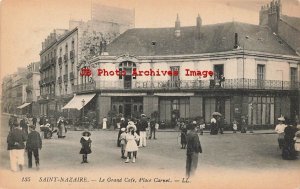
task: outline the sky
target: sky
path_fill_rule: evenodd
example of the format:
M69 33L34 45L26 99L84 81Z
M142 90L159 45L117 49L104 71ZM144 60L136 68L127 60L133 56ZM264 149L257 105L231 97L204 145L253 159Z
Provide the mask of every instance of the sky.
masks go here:
M16 71L18 67L25 67L32 62L39 61L39 53L41 50L41 43L55 28L64 29L68 29L69 19L88 21L91 16L91 0L0 0L0 78ZM181 26L195 26L197 14L201 15L203 25L218 23L234 21L244 22L254 24L258 24L260 7L270 2L269 0L108 0L92 0L106 5L124 8L135 9L135 27L139 28L152 27L173 27L177 13L179 15ZM300 17L300 0L281 0L283 5L283 14L296 17Z

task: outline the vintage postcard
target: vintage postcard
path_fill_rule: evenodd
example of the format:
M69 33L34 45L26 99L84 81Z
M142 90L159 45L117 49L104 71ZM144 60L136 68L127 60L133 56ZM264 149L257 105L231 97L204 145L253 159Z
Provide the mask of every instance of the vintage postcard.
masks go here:
M0 0L0 20L1 102L0 185L0 189L31 188L146 188L269 189L300 189L300 0Z

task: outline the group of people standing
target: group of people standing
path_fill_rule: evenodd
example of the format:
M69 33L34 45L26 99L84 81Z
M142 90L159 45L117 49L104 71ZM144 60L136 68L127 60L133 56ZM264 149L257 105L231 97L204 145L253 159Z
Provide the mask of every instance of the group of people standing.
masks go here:
M120 120L120 128L117 139L117 146L122 148L121 149L121 158L126 159L125 163L129 163L132 154L132 162L136 162L137 150L138 152L138 147L146 147L147 145L147 139L152 139L152 135L154 140L155 138L156 140L156 129L158 129L158 125L154 118L149 120L145 114L141 114L141 118L139 119L130 119L124 120L126 119L122 117ZM148 127L150 130L150 134L148 137L147 133Z
M300 124L294 123L289 123L289 121L285 118L281 116L281 117L278 118L278 123L275 128L275 130L278 134L278 143L279 147L282 151L282 158L286 160L292 160L296 159L298 154L300 150Z
M55 124L51 124L49 120L46 116L42 116L40 119L39 123L40 125L40 129L44 134L44 138L47 139L51 139L54 133L57 133L58 138L64 138L66 137L67 127L66 129L67 122L63 116L60 116L57 122L55 127Z
M28 134L28 130L24 130L24 127L21 127L21 121L19 125L16 121L9 132L9 133L7 137L7 150L9 151L10 161L11 170L14 171L22 170L25 162L24 161L24 154L25 150L27 151L28 161L28 168L32 168L32 155L34 155L35 159L35 163L38 170L40 162L39 159L39 151L42 147L42 141L39 132L35 131L36 126L32 125L27 125L29 129L29 133Z
M19 123L17 116L11 115L8 123L9 127L9 132L7 138L7 149L9 150L10 158L11 170L13 171L22 170L24 165L24 152L27 151L28 161L28 168L32 168L32 156L34 156L37 169L39 168L40 161L39 156L39 151L42 147L42 141L40 135L40 133L36 131L37 119L33 116L31 122L28 116L23 116ZM41 131L44 132L44 138L47 139L51 138L53 133L57 132L59 138L65 138L66 134L66 122L63 117L59 117L57 124L57 128L50 124L49 119L45 116L41 117L39 122Z

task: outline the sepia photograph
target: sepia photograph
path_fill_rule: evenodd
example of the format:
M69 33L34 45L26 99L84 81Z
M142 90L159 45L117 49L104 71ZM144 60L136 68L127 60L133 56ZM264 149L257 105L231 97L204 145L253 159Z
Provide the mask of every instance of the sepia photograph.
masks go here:
M253 189L300 189L300 0L0 0L0 185L1 189L99 188L137 188L154 189L158 188Z

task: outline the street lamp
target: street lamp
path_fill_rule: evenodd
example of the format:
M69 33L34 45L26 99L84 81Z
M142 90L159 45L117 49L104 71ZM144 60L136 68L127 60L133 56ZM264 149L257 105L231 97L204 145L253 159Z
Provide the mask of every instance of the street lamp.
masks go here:
M84 112L85 100L83 98L82 103L82 111L83 121L84 119Z
M283 93L283 70L276 70L277 72L281 72L281 89ZM282 95L284 94L281 94L280 97L280 113L282 116Z

